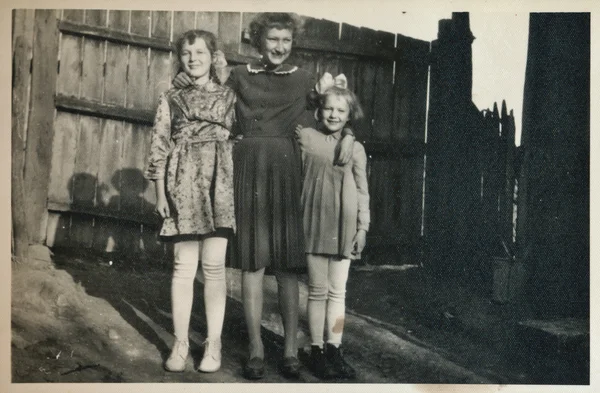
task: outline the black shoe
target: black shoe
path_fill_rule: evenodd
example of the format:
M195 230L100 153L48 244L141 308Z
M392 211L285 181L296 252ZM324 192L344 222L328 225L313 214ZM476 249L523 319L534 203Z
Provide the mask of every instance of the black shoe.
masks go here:
M356 371L344 360L343 356L343 352L341 347L336 347L331 344L327 344L325 356L330 366L326 368L327 373L326 377L329 378L350 379L354 379L356 376Z
M283 374L285 378L295 379L299 378L300 362L296 357L287 357L283 359L282 369L281 369Z
M322 348L316 345L312 345L310 354L308 360L308 367L313 374L319 378L324 379L328 373L326 368L330 367L328 363Z
M254 380L261 379L264 375L265 371L264 360L261 358L253 357L245 364L243 372L245 378L250 380Z

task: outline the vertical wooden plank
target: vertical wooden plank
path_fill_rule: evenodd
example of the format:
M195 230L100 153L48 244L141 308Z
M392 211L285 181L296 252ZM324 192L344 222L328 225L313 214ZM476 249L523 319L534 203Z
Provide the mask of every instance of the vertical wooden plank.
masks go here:
M109 213L118 214L121 204L121 180L120 178L123 122L106 119L102 121L102 132L99 149L100 153L100 158L98 168L98 190L100 194L96 197L98 201L102 200L102 208ZM99 219L97 222L93 247L100 250L107 251L113 251L113 245L120 237L120 228L115 220L109 220Z
M31 109L28 130L24 182L29 216L28 227L31 241L37 243L43 242L46 234L45 228L47 217L46 203L48 195L49 179L49 169L51 164L52 154L54 106L54 99L57 75L56 74L58 54L58 34L56 14L53 10L36 10L34 17L35 24L33 50L33 64L31 80Z
M148 187L149 181L143 177L143 169L145 165L146 150L144 133L148 131L146 127L138 125L125 124L123 130L121 158L120 180L121 184L120 193L121 200L120 207L121 214L133 213L132 218L136 218L142 213L144 205L144 200L143 196L145 191ZM141 226L132 223L126 237L122 234L121 245L127 249L138 251L140 246Z
M93 209L97 204L96 197L96 193L98 166L100 159L99 152L101 129L101 120L95 117L80 115L79 136L75 156L75 160L73 174L74 174L72 187L73 193L72 203L74 207L89 210Z
M357 94L362 106L364 113L364 118L355 125L357 139L361 141L369 141L372 137L372 129L373 109L375 92L376 74L377 74L374 61L364 61L359 64Z
M150 89L149 96L149 100L148 104L151 105L149 109L153 110L157 108L159 95L170 88L171 80L171 72L172 62L169 57L170 54L159 51L152 51L150 55L149 82Z
M102 187L104 193L102 196L104 207L108 212L117 212L120 208L120 198L119 194L120 186L120 180L118 172L120 168L120 161L122 138L122 122L106 119L102 121L102 131L99 148L98 181L98 187Z
M150 11L131 11L131 16L130 31L131 33L143 36L149 36L150 30Z
M146 109L150 109L153 105L150 101L153 95L149 94L148 71L148 49L130 46L129 53L127 80L127 99L126 106L129 108ZM131 18L131 33L148 36L150 27L149 11L132 11Z
M172 41L176 42L183 33L187 31L195 28L195 13L191 11L174 11L173 18L173 28Z
M151 32L151 37L170 39L171 28L171 13L168 11L152 11L151 18L152 25Z
M130 11L122 10L109 10L108 16L109 22L109 26L110 28L122 31L129 31L129 25Z
M83 38L82 69L81 92L81 96L90 100L101 101L103 92L105 52L105 41L89 38ZM85 22L87 25L103 27L107 25L108 10L85 10Z
M149 131L143 126L125 123L122 136L121 164L120 177L121 184L120 193L121 199L120 210L125 213L130 212L138 215L142 213L143 203L143 195L148 186L148 181L144 178L143 173L146 146L145 143L144 133Z
M104 89L103 98L103 102L120 105L124 105L126 96L125 91L127 72L128 47L125 45L106 42L106 66ZM120 11L110 10L108 26L112 29L128 31L129 22L129 11Z
M103 78L103 71L105 58L104 47L105 43L99 40L88 38L83 38L83 45L82 73L81 78L81 96L90 100L101 101L102 97Z
M73 174L69 181L72 192L72 200L71 207L75 210L91 211L95 207L96 201L96 194L98 163L98 152L100 129L100 119L93 117L81 115L79 118L79 136L77 139L77 146L74 152L75 158L74 163ZM71 246L78 247L90 248L93 240L94 222L94 216L71 213L71 219L70 236Z
M62 19L73 22L77 22L80 23L84 21L84 10L82 9L65 9L64 11L63 9L63 14Z
M373 138L380 140L389 140L392 131L393 107L393 63L388 61L379 61L377 67L375 81L376 83L374 97L373 120Z
M407 59L401 59L396 62L395 83L394 82L393 102L393 130L391 138L396 141L407 138L410 132L409 118L410 106L410 95L411 77L410 68Z
M24 168L25 148L29 109L30 77L29 66L32 58L33 38L34 10L13 10L13 38L12 53L13 59L12 102L11 121L12 119L11 142L11 192L12 234L14 241L14 255L21 260L26 259L29 245L29 237L26 214L23 172Z
M373 122L373 139L388 140L392 132L393 106L393 71L394 65L393 61L385 60L381 59L377 64L376 85L374 101ZM395 35L391 33L381 32L375 32L373 35L376 47L384 49L393 49L395 44Z
M150 49L149 81L150 95L149 102L151 109L155 109L158 103L158 98L161 93L169 89L172 77L171 72L172 62L169 53ZM152 27L151 36L158 38L169 38L171 27L171 16L169 12L163 11L153 11L152 16Z
M108 10L102 9L98 9L94 10L90 9L85 11L85 24L93 26L106 26L108 14Z
M197 29L205 30L214 33L218 38L219 18L219 12L197 12L196 15L195 25Z
M70 182L70 178L74 174L75 162L75 154L77 145L79 116L70 113L58 111L54 122L54 134L52 146L53 153L51 162L50 181L48 193L48 201L65 205L70 205L72 201L72 190Z
M237 12L219 12L218 36L221 40L222 50L236 53L240 53L241 33L240 35L241 27L241 14Z
M57 79L57 93L72 96L79 96L81 76L81 64L82 38L66 34L61 34L60 53L60 67Z
M127 92L126 107L140 109L149 109L154 105L150 101L153 96L149 91L148 74L148 51L145 49L130 47L129 54L128 75L126 88Z

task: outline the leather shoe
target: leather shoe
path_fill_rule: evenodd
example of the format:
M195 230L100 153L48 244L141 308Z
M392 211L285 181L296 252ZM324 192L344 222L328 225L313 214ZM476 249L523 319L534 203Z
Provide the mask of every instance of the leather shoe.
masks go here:
M261 358L253 357L245 364L243 372L245 378L251 380L255 380L260 379L264 376L265 370L264 360Z
M283 359L282 371L283 375L287 378L294 378L294 379L299 377L300 364L299 360L295 357L287 357Z

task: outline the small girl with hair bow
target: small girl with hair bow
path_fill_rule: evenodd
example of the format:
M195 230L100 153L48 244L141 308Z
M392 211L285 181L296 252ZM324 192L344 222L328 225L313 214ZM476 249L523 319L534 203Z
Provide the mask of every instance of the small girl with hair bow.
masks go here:
M318 129L298 127L297 134L302 153L304 179L301 199L309 280L308 315L311 340L310 367L319 378L355 378L355 371L343 358L341 345L345 315L345 292L351 259L359 259L366 242L366 233L370 223L369 200L366 171L366 155L364 147L358 142L354 142L352 158L348 164L342 166L334 164L335 149L345 125L361 118L363 113L357 98L347 87L347 81L343 74L334 78L326 72L316 86L319 96L319 104L314 116L319 122ZM327 346L323 348L323 333L327 322Z

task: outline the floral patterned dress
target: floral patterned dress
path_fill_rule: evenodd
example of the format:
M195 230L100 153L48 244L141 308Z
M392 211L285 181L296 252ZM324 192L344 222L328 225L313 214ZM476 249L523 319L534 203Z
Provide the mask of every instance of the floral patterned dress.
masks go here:
M231 132L235 117L235 93L229 88L210 81L202 86L194 85L181 89L172 89L160 95L153 131L148 163L145 173L146 178L156 180L164 179L167 198L170 208L170 216L164 220L160 233L161 236L192 235L201 235L214 232L216 228L230 228L235 230L235 220L233 190L233 170Z

